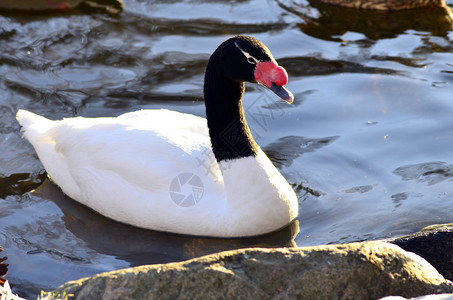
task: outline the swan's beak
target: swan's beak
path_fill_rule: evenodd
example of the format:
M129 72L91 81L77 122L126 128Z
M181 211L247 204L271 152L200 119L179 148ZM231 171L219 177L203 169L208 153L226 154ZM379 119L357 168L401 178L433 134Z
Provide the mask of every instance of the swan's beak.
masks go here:
M257 82L267 87L283 100L290 104L293 102L294 98L293 94L284 87L288 81L288 76L286 70L282 67L277 65L276 61L268 61L264 62L260 62L256 65L254 75Z
M279 86L274 83L273 82L271 86L269 89L272 91L283 100L290 104L292 103L294 99L294 95L288 90L283 86Z

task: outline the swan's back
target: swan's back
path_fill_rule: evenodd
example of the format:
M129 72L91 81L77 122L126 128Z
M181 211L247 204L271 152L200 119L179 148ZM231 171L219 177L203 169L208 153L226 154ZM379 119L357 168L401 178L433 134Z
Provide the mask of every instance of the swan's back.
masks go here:
M34 147L50 178L65 191L68 196L111 218L127 223L146 228L152 223L155 229L175 231L174 224L165 224L170 220L180 220L187 228L199 220L196 214L216 210L202 206L224 205L223 179L212 152L205 119L191 115L165 110L145 110L125 114L115 118L84 118L80 117L53 121L21 109L16 116L22 126L24 135ZM170 198L169 189L171 183L179 174L190 173L197 175L204 184L204 201L198 204L193 214L187 214L189 207L182 213L179 208ZM209 173L206 168L206 163L210 164ZM131 198L130 203L124 203ZM208 200L214 198L215 202Z

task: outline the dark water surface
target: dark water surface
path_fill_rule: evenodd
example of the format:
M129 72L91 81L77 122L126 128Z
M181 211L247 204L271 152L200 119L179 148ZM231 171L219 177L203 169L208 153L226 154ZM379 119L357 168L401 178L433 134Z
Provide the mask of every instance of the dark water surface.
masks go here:
M164 1L124 0L125 10L119 15L73 11L49 14L0 12L0 243L9 257L10 269L8 276L15 292L33 299L39 291L53 289L66 281L105 271L144 264L178 261L222 250L255 246L277 247L291 245L302 246L379 239L413 232L429 224L453 222L453 22L447 20L445 10L432 9L393 13L356 11L321 5L314 1L195 1ZM300 222L281 231L261 237L229 240L197 238L142 230L111 221L74 202L48 181L32 147L22 139L14 115L21 107L54 119L78 115L94 117L115 115L143 108L167 108L203 116L202 83L204 69L210 54L220 42L235 34L253 35L265 43L291 76L288 87L297 97L292 107L281 102L258 86L250 84L244 100L248 120L257 141L297 191L300 204Z

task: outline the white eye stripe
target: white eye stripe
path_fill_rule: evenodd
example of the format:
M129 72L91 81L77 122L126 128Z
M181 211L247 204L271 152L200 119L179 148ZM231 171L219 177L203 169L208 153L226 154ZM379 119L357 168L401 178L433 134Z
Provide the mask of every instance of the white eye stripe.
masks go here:
M262 61L257 59L251 55L247 52L242 49L238 44L239 43L235 42L235 45L242 53L247 59L248 62L252 64L257 64Z

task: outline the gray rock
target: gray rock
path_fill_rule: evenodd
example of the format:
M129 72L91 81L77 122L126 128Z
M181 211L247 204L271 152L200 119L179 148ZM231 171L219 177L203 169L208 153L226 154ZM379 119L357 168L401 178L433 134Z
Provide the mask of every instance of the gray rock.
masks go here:
M298 298L309 299L376 299L391 295L410 297L432 294L453 292L453 287L432 266L419 256L405 251L397 246L383 242L366 242L340 245L333 245L299 248L261 249L243 249L218 253L178 263L143 266L100 274L92 277L66 283L53 292L48 293L44 299L56 299L64 297L71 299L288 299Z
M381 298L380 300L424 300L453 300L453 294L438 294L434 295L428 295L412 298L408 299L403 297L397 296L392 296Z

